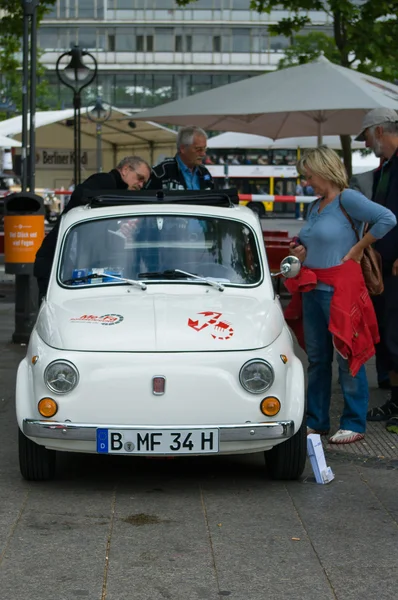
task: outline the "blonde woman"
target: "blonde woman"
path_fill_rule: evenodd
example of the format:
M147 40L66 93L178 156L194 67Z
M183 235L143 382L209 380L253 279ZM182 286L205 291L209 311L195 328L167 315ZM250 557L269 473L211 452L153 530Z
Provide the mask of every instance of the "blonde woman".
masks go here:
M310 205L306 223L299 233L299 239L291 250L308 268L325 269L339 265L351 259L359 263L365 248L381 238L396 225L396 219L391 211L369 200L359 192L348 188L347 174L338 154L325 146L307 151L301 158L297 167L299 172L313 188L319 199ZM329 413L331 390L333 352L332 336L329 331L330 305L333 294L333 287L319 282L315 289L302 294L304 335L309 364L308 372L307 411L308 432L328 434L330 428ZM333 444L351 443L363 439L366 426L366 416L368 401L368 386L365 368L363 365L355 377L350 374L347 361L337 353L340 382L344 399L344 408L340 423L340 429L328 440ZM371 224L369 231L358 241L344 210L352 220L360 236L365 222Z

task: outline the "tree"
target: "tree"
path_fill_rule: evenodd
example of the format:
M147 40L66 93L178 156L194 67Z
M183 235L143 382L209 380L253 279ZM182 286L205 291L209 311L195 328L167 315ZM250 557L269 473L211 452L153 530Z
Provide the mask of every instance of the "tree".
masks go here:
M315 60L322 52L330 60L347 68L353 68L393 82L398 76L398 18L398 0L357 0L353 2L348 0L251 0L250 7L259 12L269 12L277 8L289 11L291 16L269 27L271 34L293 37L294 43L286 52L280 64L282 68ZM333 30L332 38L321 32L313 32L303 35L303 28L312 24L308 11L323 11L329 15ZM351 137L341 136L344 162L350 176L351 174Z
M23 8L21 0L0 0L0 8L4 13L0 20L0 95L12 101L15 105L18 111L20 111L22 102L21 85L21 62L19 56L22 49L23 19ZM37 85L37 104L38 108L47 108L46 98L49 96L47 83L44 78L45 72L45 68L38 62L37 69L37 77L40 81ZM40 2L37 9L37 21L40 22L46 12L55 4L56 0L47 0L44 2ZM8 116L4 113L0 113L0 120Z

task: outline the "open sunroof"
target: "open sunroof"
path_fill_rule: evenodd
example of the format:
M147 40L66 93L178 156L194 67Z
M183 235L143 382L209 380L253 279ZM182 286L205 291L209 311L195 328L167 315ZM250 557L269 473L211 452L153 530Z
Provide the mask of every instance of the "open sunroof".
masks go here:
M121 206L143 204L157 204L161 205L166 204L203 205L225 207L233 207L239 204L239 197L236 188L231 189L211 191L179 190L161 190L157 191L151 190L132 191L124 190L92 190L88 189L83 191L83 197L92 208L110 206Z

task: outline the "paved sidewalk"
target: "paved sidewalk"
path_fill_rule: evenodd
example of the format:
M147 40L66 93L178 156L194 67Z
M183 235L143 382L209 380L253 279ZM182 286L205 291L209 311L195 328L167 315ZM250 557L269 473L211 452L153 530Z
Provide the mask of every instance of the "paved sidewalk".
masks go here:
M346 448L340 454L327 452L327 461L337 476L328 486L315 485L309 463L300 482L272 482L265 476L262 455L165 460L61 454L56 481L30 484L19 476L14 396L16 368L27 348L10 343L13 327L12 283L0 285L0 348L2 359L0 366L0 600L77 600L218 600L223 597L235 600L395 600L398 527L398 463L390 457L382 458L352 455ZM371 430L365 441L381 456L381 443ZM335 377L333 404L338 409L340 400ZM376 403L381 394L372 387L372 402ZM369 365L371 381L375 370Z

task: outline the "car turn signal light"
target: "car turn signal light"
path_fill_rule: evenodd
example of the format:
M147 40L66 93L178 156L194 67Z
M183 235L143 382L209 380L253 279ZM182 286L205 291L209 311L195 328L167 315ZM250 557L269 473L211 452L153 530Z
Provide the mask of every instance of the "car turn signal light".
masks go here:
M269 416L274 416L280 411L281 405L280 401L275 397L271 396L265 398L261 401L260 408L261 411L264 415Z
M40 414L44 417L48 418L52 417L56 414L58 410L58 406L57 404L53 399L49 398L43 398L39 401L38 405L38 409Z

